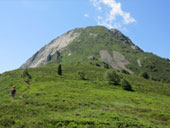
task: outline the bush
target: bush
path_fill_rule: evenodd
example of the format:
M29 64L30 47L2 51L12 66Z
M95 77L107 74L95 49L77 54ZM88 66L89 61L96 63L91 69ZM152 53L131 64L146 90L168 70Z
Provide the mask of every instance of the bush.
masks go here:
M78 71L77 74L79 78L79 79L84 80L85 80L85 73L81 71Z
M124 69L122 69L121 72L125 74L131 74L129 72Z
M112 67L108 64L106 63L102 63L104 64L104 68L109 69Z
M132 88L131 84L126 80L124 78L121 82L121 85L123 89L129 91L133 91Z
M140 76L146 79L150 79L150 77L147 72L144 72L140 74Z
M115 84L118 85L120 81L120 76L113 70L108 70L107 72L106 70L105 76L104 76L107 81L111 84Z

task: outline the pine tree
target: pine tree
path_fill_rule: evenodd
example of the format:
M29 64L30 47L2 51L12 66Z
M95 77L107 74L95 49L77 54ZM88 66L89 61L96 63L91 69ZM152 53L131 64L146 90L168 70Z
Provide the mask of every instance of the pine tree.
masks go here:
M61 64L59 64L58 69L58 75L62 75L62 68Z

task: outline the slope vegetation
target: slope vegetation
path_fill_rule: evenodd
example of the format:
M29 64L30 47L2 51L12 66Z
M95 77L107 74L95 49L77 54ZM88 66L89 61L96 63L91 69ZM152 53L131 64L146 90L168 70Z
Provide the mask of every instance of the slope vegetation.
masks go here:
M117 85L111 85L103 78L104 72L109 69L90 65L62 65L63 72L62 76L57 75L57 65L52 64L49 66L44 66L36 68L28 69L28 71L32 77L29 89L21 76L23 69L7 72L0 75L0 128L8 128L12 127L19 128L35 128L39 127L44 128L59 128L57 127L78 128L108 128L126 128L170 128L170 85L160 82L144 79L135 75L130 75L118 73L121 77L126 78L131 84L134 92L125 91ZM14 100L10 97L10 91L13 86L16 86L17 94ZM77 71L84 71L86 80L80 80L77 76Z

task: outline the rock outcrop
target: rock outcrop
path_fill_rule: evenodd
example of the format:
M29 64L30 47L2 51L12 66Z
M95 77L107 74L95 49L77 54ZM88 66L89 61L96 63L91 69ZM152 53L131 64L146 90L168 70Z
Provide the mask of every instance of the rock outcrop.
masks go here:
M112 55L110 55L108 51L104 50L101 50L100 52L101 60L106 63L110 65L112 67L118 70L124 69L125 70L129 72L130 73L134 73L132 71L126 68L126 65L129 64L129 61L126 59L125 58L122 54L116 51L112 51Z
M57 38L52 41L47 45L42 48L29 59L28 60L26 63L21 66L21 68L28 68L37 67L43 65L44 65L49 61L51 57L55 55L59 52L61 51L66 47L75 39L79 36L79 33L74 32L74 30L70 31Z

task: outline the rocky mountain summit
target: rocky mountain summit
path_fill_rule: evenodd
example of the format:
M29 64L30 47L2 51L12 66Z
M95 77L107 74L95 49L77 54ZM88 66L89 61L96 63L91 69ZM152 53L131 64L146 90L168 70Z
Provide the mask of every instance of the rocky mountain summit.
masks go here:
M72 30L51 41L51 42L42 48L29 59L28 59L26 63L21 66L21 68L29 68L36 67L47 64L51 59L51 58L55 56L56 57L60 55L60 51L61 53L66 47L80 36L81 32L76 30L82 30L80 29L76 29ZM119 31L115 29L110 29L112 30L108 30L108 32L112 33L113 36L122 42L128 45L132 48L134 49L141 50L136 46L135 46L129 38L124 35ZM93 32L89 33L90 36L98 38L98 34L96 33L91 33ZM99 52L101 55L101 59L104 60L107 58L103 59L102 58L107 54L101 51ZM111 64L113 60L108 58L109 61L111 61L110 63L107 61L112 67L116 67ZM103 29L107 29L105 28L103 27ZM97 27L99 27L98 25ZM71 56L71 53L70 54Z
M170 75L170 65L169 60L162 58L151 53L145 52L133 43L128 37L123 34L118 30L114 29L108 29L102 26L91 26L84 28L78 28L70 31L53 40L42 48L23 64L20 68L31 68L38 67L44 65L59 63L66 64L89 64L97 66L101 66L111 68L111 67L120 71L123 70L132 74L138 74L144 71L149 73L152 77L152 79L162 81L170 82L168 75Z

